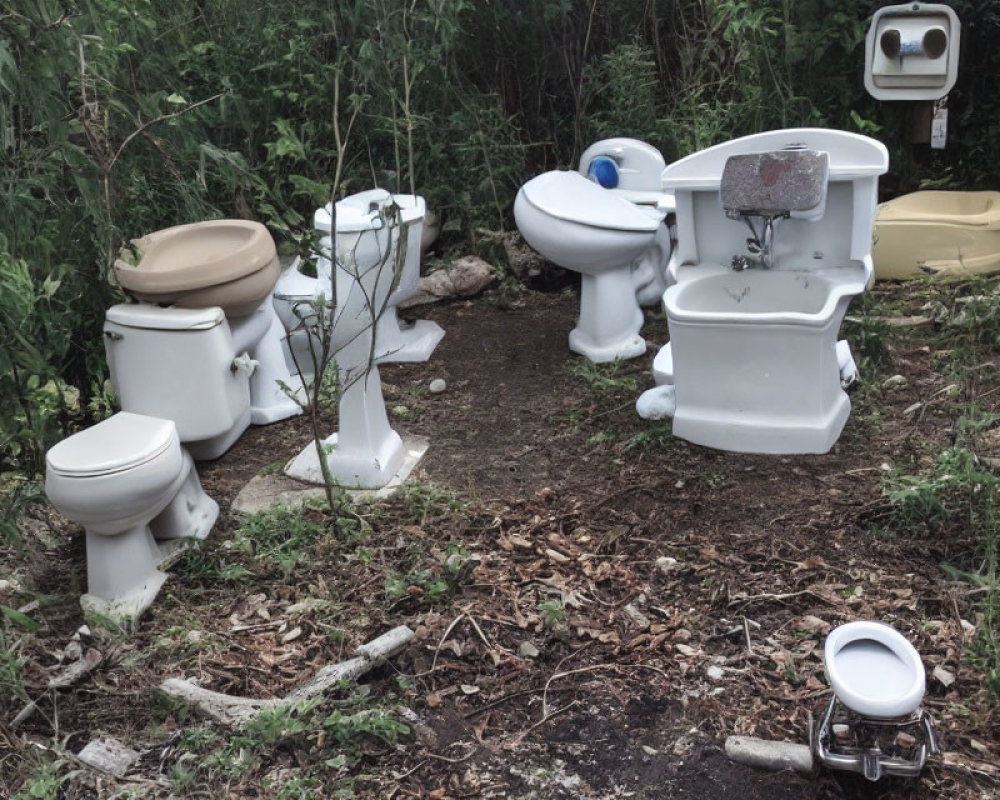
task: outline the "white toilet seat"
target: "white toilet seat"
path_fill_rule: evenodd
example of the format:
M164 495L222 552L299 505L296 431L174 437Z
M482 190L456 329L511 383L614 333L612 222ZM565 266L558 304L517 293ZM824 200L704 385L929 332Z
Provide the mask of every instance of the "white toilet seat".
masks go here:
M652 233L658 229L666 214L659 213L652 207L639 206L606 189L575 171L550 171L537 176L521 186L525 199L539 210L554 218L599 229L642 232Z
M914 712L920 705L925 689L925 672L920 656L910 642L889 625L871 621L859 621L843 625L831 631L826 640L824 651L824 662L826 674L836 696L848 708L861 715L881 719L890 719L904 717Z
M153 601L167 576L159 569L166 559L186 546L182 540L206 537L218 516L218 505L203 492L190 455L181 448L175 424L172 420L121 412L60 442L48 451L45 488L52 506L85 528L87 556L87 593L80 598L83 609L130 626Z
M49 450L47 456L48 467L58 474L70 478L94 477L133 469L155 459L173 446L179 446L176 427L171 421L121 411L102 422L63 440Z
M131 525L145 523L169 503L185 463L176 428L173 421L126 412L119 413L56 444L46 454L46 492L52 504L65 515L93 532L114 534Z

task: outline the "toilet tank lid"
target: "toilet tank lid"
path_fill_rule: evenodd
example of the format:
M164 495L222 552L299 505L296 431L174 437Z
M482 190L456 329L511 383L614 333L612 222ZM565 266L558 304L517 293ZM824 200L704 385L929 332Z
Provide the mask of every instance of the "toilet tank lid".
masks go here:
M126 327L161 330L205 330L213 328L225 321L225 315L221 308L215 306L193 309L174 307L162 307L147 303L134 303L132 304L120 304L110 307L106 312L106 321Z
M119 413L56 444L46 454L47 467L57 473L74 477L87 477L122 471L150 461L173 446L180 447L175 424L170 420L123 412Z
M629 231L655 231L662 222L664 214L651 213L624 199L613 191L604 188L575 171L550 171L537 176L523 185L521 190L529 203L550 216L567 221L601 229Z
M349 196L337 202L336 213L337 211L336 227L338 232L343 233L357 232L381 228L382 224L379 211L391 201L392 195L384 189L374 189ZM314 213L314 228L322 233L330 233L331 227L332 204L328 203Z

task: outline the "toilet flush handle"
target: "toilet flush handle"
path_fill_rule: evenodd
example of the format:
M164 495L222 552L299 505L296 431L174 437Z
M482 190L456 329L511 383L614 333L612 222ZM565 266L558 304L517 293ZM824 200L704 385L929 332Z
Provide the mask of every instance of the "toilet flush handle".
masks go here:
M246 373L248 377L252 376L260 363L256 360L252 359L247 353L243 353L235 358L231 364L230 369L233 374L241 371Z

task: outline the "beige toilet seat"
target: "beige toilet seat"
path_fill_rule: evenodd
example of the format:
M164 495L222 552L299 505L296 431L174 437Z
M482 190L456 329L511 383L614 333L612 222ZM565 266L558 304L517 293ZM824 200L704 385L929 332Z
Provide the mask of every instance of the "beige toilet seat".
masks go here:
M137 264L130 264L119 258L115 263L115 273L122 286L137 298L146 302L190 308L221 307L228 317L236 318L251 314L271 293L280 271L275 244L267 229L260 223L243 220L214 220L167 228L132 241L141 253Z

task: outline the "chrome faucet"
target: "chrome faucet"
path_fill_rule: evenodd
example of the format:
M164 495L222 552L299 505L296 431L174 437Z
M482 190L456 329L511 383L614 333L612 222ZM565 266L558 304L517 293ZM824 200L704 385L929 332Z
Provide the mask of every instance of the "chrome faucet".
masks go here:
M739 217L745 221L752 235L746 239L747 254L737 254L732 257L731 268L736 271L742 271L756 265L768 270L772 265L771 257L773 250L775 220L789 217L788 211L776 214L754 215L740 212ZM754 216L761 220L762 226L759 233L753 221Z

